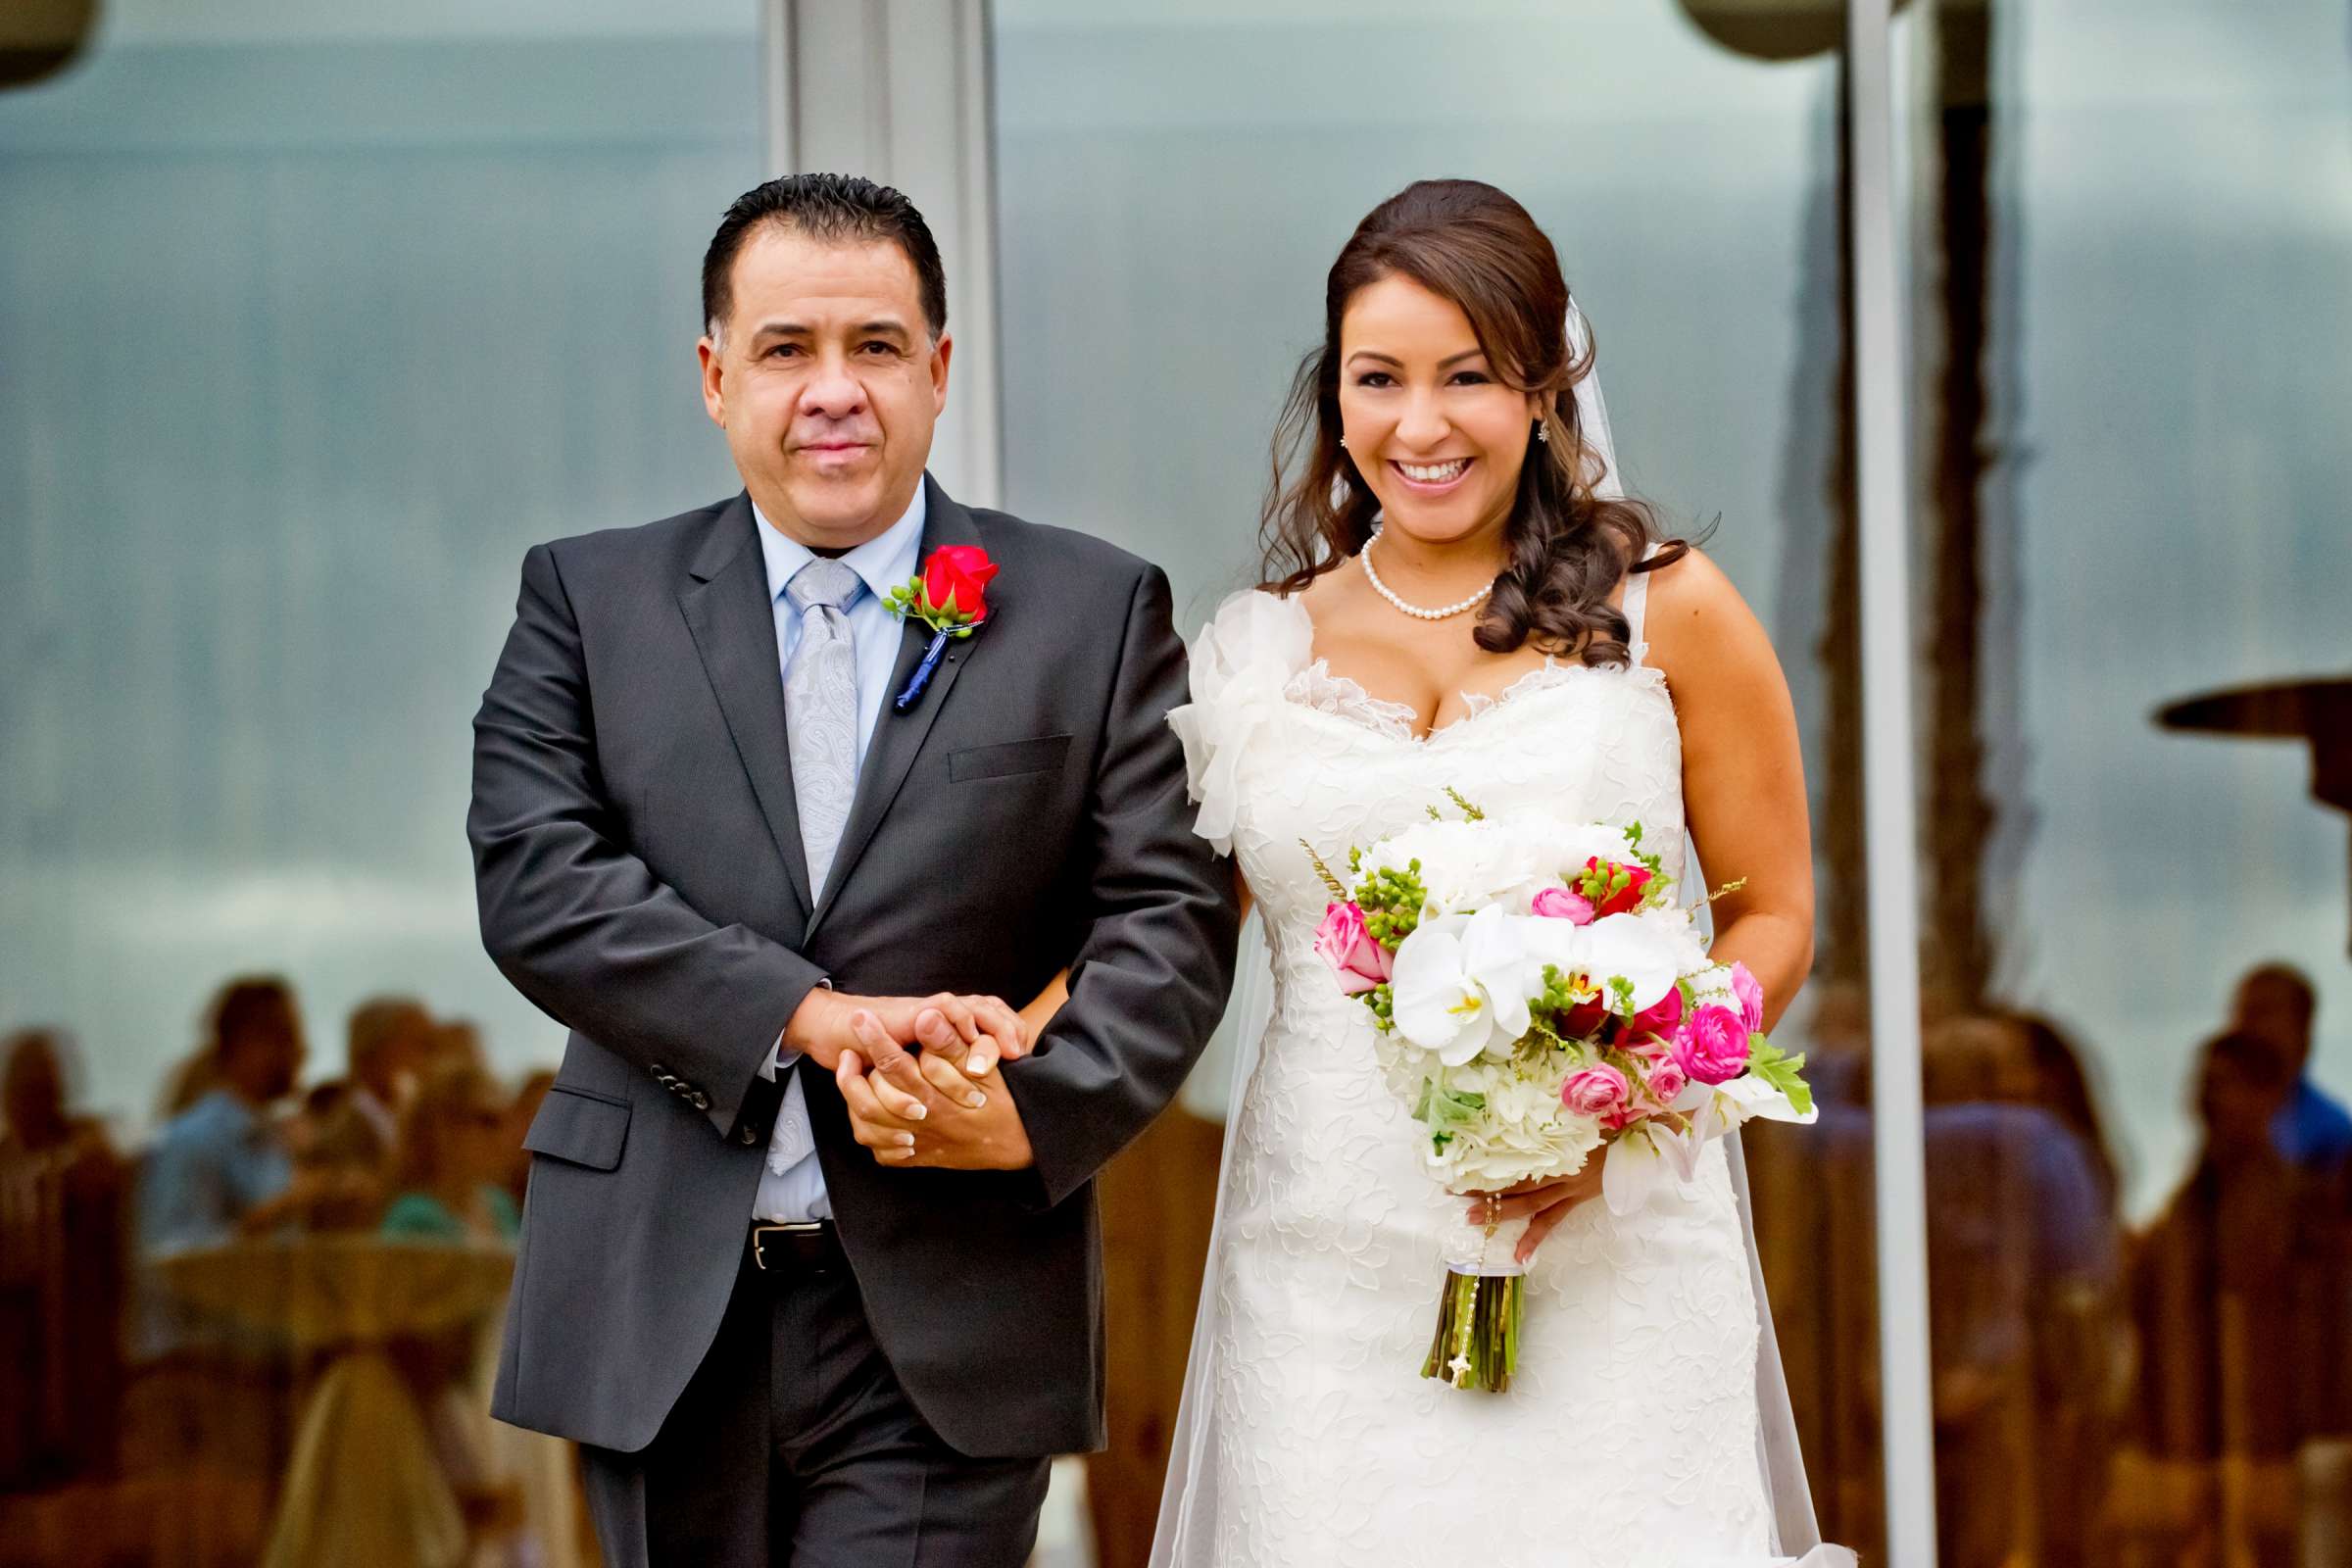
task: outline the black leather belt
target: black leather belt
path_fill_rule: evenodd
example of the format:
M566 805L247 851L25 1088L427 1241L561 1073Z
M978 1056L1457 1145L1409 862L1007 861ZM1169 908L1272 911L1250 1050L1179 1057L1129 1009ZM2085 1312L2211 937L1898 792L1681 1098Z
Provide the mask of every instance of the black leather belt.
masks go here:
M835 1228L829 1219L781 1224L756 1223L749 1229L748 1259L754 1271L782 1280L831 1272L846 1266Z

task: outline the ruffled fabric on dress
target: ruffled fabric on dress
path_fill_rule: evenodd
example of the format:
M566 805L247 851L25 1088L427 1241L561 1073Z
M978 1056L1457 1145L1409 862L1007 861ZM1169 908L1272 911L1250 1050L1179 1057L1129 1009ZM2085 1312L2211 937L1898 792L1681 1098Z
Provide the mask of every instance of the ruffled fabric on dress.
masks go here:
M1232 854L1238 796L1237 772L1251 738L1282 710L1285 683L1308 661L1312 640L1312 623L1290 603L1254 588L1229 595L1190 648L1191 702L1169 711L1168 720L1182 742L1187 761L1189 796L1200 808L1196 831L1223 854Z

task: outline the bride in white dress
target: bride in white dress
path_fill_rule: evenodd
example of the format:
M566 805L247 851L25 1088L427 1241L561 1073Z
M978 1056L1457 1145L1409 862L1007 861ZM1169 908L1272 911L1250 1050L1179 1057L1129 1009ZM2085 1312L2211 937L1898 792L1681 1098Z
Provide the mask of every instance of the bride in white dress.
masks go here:
M1327 895L1312 863L1419 821L1452 788L1489 811L1541 806L1567 817L1640 823L1687 890L1686 826L1713 883L1745 882L1715 906L1717 958L1744 960L1778 1015L1802 983L1811 956L1811 857L1796 732L1784 678L1762 629L1719 569L1685 546L1661 542L1607 473L1605 416L1553 248L1515 201L1487 185L1445 180L1413 185L1366 218L1329 274L1324 344L1303 364L1281 437L1292 481L1268 503L1269 586L1230 598L1193 649L1193 702L1170 715L1186 743L1200 832L1233 853L1265 933L1272 968L1271 1017L1237 1078L1216 1229L1153 1558L1155 1568L1445 1563L1753 1568L1801 1556L1809 1568L1852 1560L1817 1542L1753 1263L1731 1145L1711 1145L1689 1191L1669 1184L1624 1217L1593 1201L1602 1163L1505 1202L1529 1273L1519 1370L1508 1394L1464 1393L1420 1376L1447 1256L1471 1200L1443 1194L1421 1164L1419 1130L1373 1068L1373 1023L1311 950Z

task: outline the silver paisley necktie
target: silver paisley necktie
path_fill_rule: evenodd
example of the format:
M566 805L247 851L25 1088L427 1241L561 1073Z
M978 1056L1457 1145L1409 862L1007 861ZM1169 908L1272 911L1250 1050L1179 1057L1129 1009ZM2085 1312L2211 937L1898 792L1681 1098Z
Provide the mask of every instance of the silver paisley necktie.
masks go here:
M857 658L853 638L844 611L863 586L855 570L837 560L818 558L802 566L786 587L786 597L800 615L799 640L786 675L785 692L791 767L811 897L821 899L853 801L858 777Z

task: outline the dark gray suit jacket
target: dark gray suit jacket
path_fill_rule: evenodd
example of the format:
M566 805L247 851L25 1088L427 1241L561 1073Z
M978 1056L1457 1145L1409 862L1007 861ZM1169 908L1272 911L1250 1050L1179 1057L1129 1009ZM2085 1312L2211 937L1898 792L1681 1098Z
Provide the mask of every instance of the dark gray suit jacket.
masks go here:
M1071 1000L1007 1079L1037 1155L1033 1171L973 1173L880 1168L855 1142L831 1077L801 1062L818 1155L872 1327L908 1396L949 1445L977 1457L1085 1450L1102 1442L1102 1336L1099 1231L1091 1180L1168 1102L1217 1020L1231 984L1237 914L1229 871L1190 830L1181 750L1163 715L1187 698L1184 656L1160 570L1097 539L957 506L930 478L923 549L976 543L1000 564L987 627L955 647L917 708L880 714L823 905L812 907L794 803L777 643L755 516L746 496L649 525L541 544L526 555L515 621L477 715L470 829L485 948L518 989L571 1031L559 1077L525 1141L535 1155L494 1410L503 1420L630 1452L652 1441L711 1342L734 1282L780 1087L758 1074L784 1023L819 978L855 994L993 993L1019 1006L1068 963ZM909 622L890 693L903 686L928 636Z

